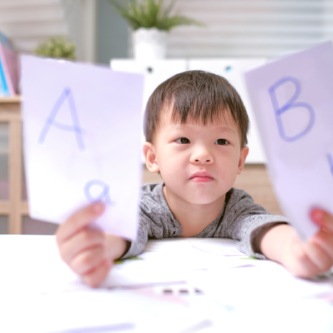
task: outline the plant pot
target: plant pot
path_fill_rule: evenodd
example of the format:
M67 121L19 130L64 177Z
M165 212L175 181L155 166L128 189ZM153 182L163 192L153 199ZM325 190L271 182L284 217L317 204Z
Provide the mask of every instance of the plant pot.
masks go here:
M133 53L134 59L139 60L147 60L162 59L166 57L167 32L153 28L148 29L144 28L141 28L134 31L132 36L133 48Z

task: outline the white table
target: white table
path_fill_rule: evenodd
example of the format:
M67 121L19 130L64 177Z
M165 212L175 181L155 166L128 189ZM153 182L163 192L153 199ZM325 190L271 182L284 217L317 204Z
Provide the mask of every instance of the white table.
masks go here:
M307 281L295 278L277 264L269 261L254 260L243 255L236 249L234 241L211 239L189 239L154 241L148 244L146 252L135 260L129 260L117 265L109 275L103 287L98 289L91 289L83 285L61 260L53 236L0 235L0 332L65 332L69 333L102 332L253 332L333 332L333 291L332 278L314 281Z

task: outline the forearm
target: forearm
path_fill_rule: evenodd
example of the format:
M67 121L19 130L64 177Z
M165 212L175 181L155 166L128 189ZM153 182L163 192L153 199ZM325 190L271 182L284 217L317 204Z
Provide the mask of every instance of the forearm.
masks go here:
M262 234L258 239L256 245L260 253L261 253L269 259L280 263L285 265L285 259L292 243L294 243L296 238L298 237L294 228L287 224L279 224L272 227Z
M108 257L113 261L118 259L122 257L127 251L130 245L130 242L125 239L118 236L110 235L107 234L106 237L105 235L108 249Z

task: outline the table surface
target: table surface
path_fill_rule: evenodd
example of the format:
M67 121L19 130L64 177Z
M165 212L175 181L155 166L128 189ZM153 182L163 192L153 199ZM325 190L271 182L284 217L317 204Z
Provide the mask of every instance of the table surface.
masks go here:
M282 267L274 262L246 257L238 251L234 241L219 239L198 239L194 238L154 241L148 243L145 253L135 258L117 263L101 288L93 289L83 285L78 278L60 259L54 236L8 235L0 235L0 332L65 332L69 333L102 332L231 332L249 331L262 332L333 332L333 277L329 276L311 281L294 278Z

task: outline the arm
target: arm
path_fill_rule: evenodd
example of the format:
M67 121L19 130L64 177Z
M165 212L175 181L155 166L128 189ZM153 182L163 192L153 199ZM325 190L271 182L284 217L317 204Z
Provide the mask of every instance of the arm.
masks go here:
M94 203L75 212L69 219L59 226L56 236L57 243L61 257L69 266L74 272L81 276L82 280L91 287L96 287L102 283L111 268L114 261L122 256L126 251L129 243L123 238L111 235L108 235L101 231L91 227L90 224L98 218L104 211L104 205L101 203Z
M258 247L261 253L270 259L280 263L296 276L306 278L310 278L327 271L333 266L333 215L321 209L314 209L311 213L312 220L319 226L319 230L315 235L305 242L299 238L294 228L288 225L280 224L272 227L258 239Z

